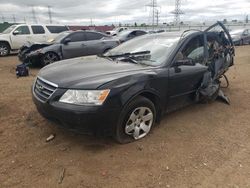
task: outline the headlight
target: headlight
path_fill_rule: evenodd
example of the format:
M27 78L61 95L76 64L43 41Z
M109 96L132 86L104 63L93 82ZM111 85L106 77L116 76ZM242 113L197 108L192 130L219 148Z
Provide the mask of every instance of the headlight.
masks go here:
M110 92L110 90L67 90L64 94L60 99L59 102L71 104L82 105L102 105L106 99Z

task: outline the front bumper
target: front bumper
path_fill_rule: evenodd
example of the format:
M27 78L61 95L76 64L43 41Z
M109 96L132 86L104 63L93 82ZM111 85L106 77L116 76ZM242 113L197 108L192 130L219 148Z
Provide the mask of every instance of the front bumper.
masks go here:
M24 63L31 63L33 66L33 64L35 65L39 63L40 63L40 61L42 57L43 54L39 53L26 53L21 51L18 53L18 57L19 61L23 62Z
M32 92L33 96L33 100L39 113L44 117L49 120L55 121L57 125L68 130L80 133L89 134L100 134L111 135L114 133L116 125L117 125L118 119L120 113L120 109L116 108L109 108L104 106L106 105L100 106L81 106L62 103L58 102L59 98L64 91L60 91L60 89L55 92L51 98L47 102L43 102L38 98L34 92Z

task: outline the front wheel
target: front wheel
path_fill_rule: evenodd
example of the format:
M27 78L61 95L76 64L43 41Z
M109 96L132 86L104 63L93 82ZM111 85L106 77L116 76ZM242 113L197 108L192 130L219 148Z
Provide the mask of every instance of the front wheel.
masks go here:
M45 66L55 62L59 60L59 57L56 53L52 52L48 52L44 54L42 58L42 63L41 61L43 67L44 66Z
M115 138L119 143L123 144L135 141L143 138L148 135L155 122L156 116L156 112L154 104L148 99L140 96L131 101L123 110L121 114L119 122L116 128Z
M8 56L10 52L10 48L8 44L4 43L1 42L0 45L0 57Z

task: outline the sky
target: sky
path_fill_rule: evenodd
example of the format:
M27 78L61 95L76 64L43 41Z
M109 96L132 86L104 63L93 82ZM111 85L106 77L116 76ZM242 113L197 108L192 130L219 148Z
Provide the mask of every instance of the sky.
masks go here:
M152 23L152 9L148 6L152 0L24 0L0 0L0 22L4 21L13 22L14 20L17 22L25 22L34 23L36 19L38 23L49 23L48 6L51 6L52 18L53 23L67 24L72 25L76 24L87 25L93 24L98 25L125 23L132 23L137 22L138 24L143 23L149 24ZM244 20L247 14L250 18L250 0L181 0L181 10L185 13L181 15L181 21L188 22L199 22L199 23L211 21L222 20L225 18L228 20ZM172 13L175 8L175 0L158 0L157 3L159 7L157 8L159 12L159 23L165 23L173 22L174 18ZM32 6L35 13L35 20L32 14Z

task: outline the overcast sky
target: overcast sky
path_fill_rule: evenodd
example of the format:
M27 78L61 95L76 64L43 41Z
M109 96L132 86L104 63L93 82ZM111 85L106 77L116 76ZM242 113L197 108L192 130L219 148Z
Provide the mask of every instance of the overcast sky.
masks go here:
M47 5L51 6L53 23L72 24L80 24L89 25L92 19L93 24L99 25L115 23L116 24L120 22L123 23L151 23L152 19L150 16L150 8L145 5L150 4L151 0L75 0L0 0L0 22L4 21L13 22L15 17L16 22L34 22L32 15L32 7L33 5L36 17L38 22L47 23L49 22ZM181 8L184 13L181 17L182 21L192 21L199 22L221 20L225 18L229 20L235 19L242 20L249 14L250 17L250 0L182 0L182 4ZM157 2L159 7L160 17L160 23L173 21L173 16L171 13L175 8L174 6L175 0L158 0Z

